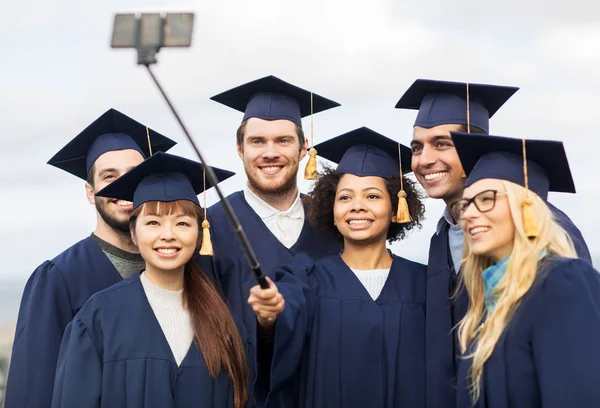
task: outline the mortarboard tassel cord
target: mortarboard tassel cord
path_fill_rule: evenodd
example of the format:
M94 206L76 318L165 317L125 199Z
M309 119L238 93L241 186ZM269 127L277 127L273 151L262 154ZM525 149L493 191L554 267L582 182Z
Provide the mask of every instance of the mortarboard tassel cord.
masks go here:
M147 139L149 151L150 156L152 156L153 155L151 143L149 132L149 128L146 126Z
M526 142L524 138L522 142L523 150L523 158L524 182L526 191L524 199L522 203L523 219L523 223L524 231L527 237L531 239L536 238L539 234L533 211L533 199L529 196L528 179L527 163L526 152Z
M203 194L204 200L204 219L202 223L202 243L201 248L199 252L200 255L204 255L213 256L213 248L211 240L210 228L210 224L207 219L207 211L206 188L206 173L204 170L203 174L204 184L204 190Z
M307 180L317 180L317 161L316 157L317 155L317 151L314 147L314 135L313 130L314 132L313 111L313 96L312 91L310 95L311 109L311 147L308 152L309 158L305 170L304 178Z
M396 215L393 221L396 223L407 223L412 221L410 214L406 197L407 195L403 188L403 177L401 157L401 147L398 143L398 150L400 166L400 184L401 188L398 194L398 206Z

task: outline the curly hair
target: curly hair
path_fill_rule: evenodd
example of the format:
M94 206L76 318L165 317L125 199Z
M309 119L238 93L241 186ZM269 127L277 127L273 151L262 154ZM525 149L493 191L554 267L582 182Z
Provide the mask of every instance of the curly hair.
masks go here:
M338 184L343 174L331 168L327 168L320 174L313 190L303 199L308 207L308 218L310 222L317 230L331 235L343 242L342 236L333 222L334 218L333 208ZM407 195L407 202L412 221L404 224L391 223L387 233L387 240L391 242L404 239L409 231L416 227L421 228L421 222L424 218L425 207L422 201L425 197L414 181L403 177L404 189ZM398 206L397 194L400 190L399 175L385 180L387 189L392 199L392 214L396 213Z

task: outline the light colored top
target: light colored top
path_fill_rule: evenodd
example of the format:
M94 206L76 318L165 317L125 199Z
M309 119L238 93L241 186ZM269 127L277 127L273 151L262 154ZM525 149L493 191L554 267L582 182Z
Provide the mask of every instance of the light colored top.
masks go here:
M444 211L443 216L438 223L436 234L440 234L445 222L449 224L448 238L449 242L450 253L456 274L458 274L460 270L463 253L464 238L464 234L462 229L460 223L455 223L449 211L448 206Z
M151 307L157 319L172 352L178 367L187 354L194 338L194 333L191 319L188 310L183 307L183 290L175 291L166 290L154 284L142 272L140 280Z
M370 295L373 300L376 300L379 296L384 286L389 274L390 268L386 269L360 270L355 269L351 269L359 280L363 285Z
M250 206L262 220L271 232L285 247L290 248L296 243L300 235L304 225L305 216L304 209L299 192L296 199L289 209L285 211L279 211L271 206L246 187L244 190L244 197Z

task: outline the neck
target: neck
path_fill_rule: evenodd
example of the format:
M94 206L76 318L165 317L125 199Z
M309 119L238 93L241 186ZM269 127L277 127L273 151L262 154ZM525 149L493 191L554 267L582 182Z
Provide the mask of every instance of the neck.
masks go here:
M166 290L175 291L182 290L184 286L184 266L182 266L178 269L169 271L158 270L153 268L147 264L145 269L144 274L153 284L161 288Z
M139 250L133 242L130 235L125 233L119 232L116 231L106 224L99 214L97 215L98 219L97 224L94 234L101 239L122 250L127 252L134 253L139 253Z
M386 249L385 240L378 242L366 244L363 243L359 244L345 240L343 252L341 256L344 262L351 268L361 270L384 269L390 268L392 263L392 258Z
M285 211L289 209L293 205L295 201L298 196L298 189L296 185L291 189L287 191L283 192L279 192L271 194L260 191L257 191L249 182L248 188L256 195L261 199L272 207L280 211Z

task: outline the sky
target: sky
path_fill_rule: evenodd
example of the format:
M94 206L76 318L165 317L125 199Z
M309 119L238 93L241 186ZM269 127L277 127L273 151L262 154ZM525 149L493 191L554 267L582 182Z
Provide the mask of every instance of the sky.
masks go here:
M195 13L193 44L189 49L163 49L154 70L174 102L209 164L239 173L221 185L226 195L243 188L245 181L242 164L235 151L235 132L242 114L209 100L211 96L243 83L271 74L341 103L341 107L314 116L315 144L363 125L405 144L410 142L415 112L394 109L395 103L416 78L425 78L520 86L520 90L490 121L492 135L564 141L578 194L550 194L550 200L569 215L582 232L594 257L600 261L599 219L593 216L600 198L597 182L597 113L600 82L600 4L595 0L500 2L425 0L308 0L298 1L270 0L184 1L174 2L130 0L87 2L68 0L21 0L3 3L4 18L0 30L0 171L3 177L0 192L0 244L3 266L0 270L0 324L15 319L22 288L35 267L91 233L95 226L95 209L86 201L83 181L46 164L51 156L106 110L113 107L180 143L170 152L194 159L194 153L144 68L136 66L134 50L112 50L109 46L113 16L117 12L148 11L191 11ZM393 247L394 253L426 263L429 241L443 208L443 203L428 198L424 227ZM302 193L310 190L311 182L298 180ZM216 193L209 193L209 204L216 202Z

